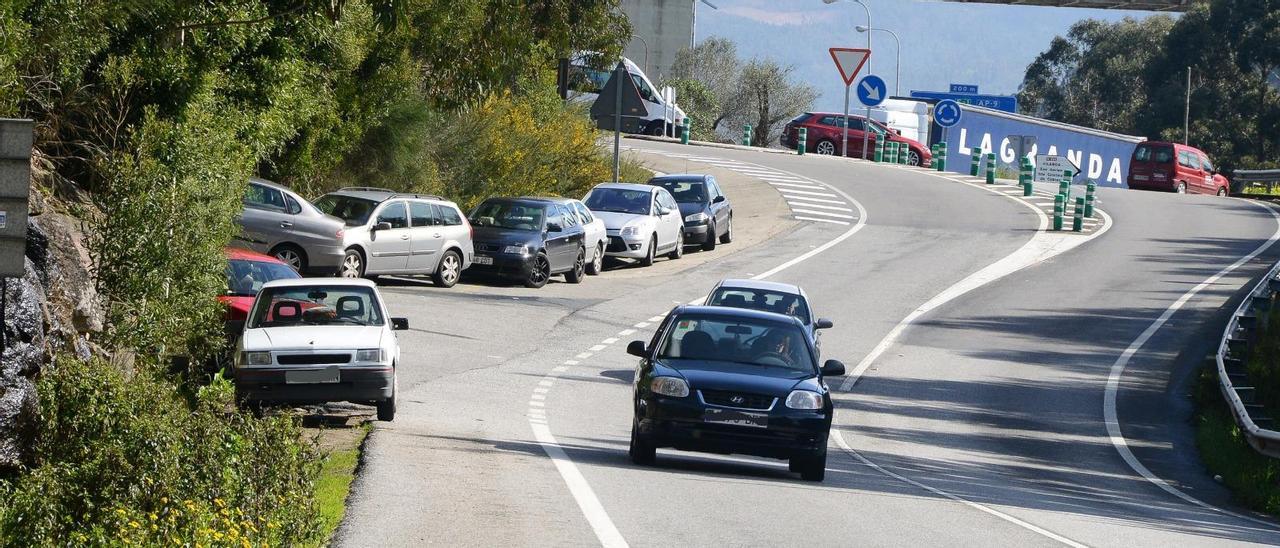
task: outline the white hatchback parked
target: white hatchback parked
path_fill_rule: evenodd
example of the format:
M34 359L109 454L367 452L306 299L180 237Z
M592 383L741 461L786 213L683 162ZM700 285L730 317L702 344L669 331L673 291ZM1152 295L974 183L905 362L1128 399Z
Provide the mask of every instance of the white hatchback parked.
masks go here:
M639 259L643 266L651 265L657 255L666 253L672 260L682 258L684 243L683 237L684 225L679 206L667 190L661 187L643 184L605 183L596 186L585 196L583 202L596 217L604 221L608 241L606 256Z

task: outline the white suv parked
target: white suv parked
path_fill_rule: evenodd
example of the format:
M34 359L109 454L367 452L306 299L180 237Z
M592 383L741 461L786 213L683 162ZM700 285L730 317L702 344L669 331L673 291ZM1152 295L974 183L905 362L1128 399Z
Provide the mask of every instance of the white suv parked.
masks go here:
M327 194L314 202L316 207L328 214L341 218L347 223L344 238L345 255L338 274L346 279L385 274L416 274L431 275L435 284L441 287L451 287L457 283L463 270L470 266L474 255L471 226L456 204L437 196L397 193L387 189L352 187Z

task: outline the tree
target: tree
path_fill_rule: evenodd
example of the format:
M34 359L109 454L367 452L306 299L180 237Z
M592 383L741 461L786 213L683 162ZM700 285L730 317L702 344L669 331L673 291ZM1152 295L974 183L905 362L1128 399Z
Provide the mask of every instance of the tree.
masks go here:
M753 59L742 71L738 91L733 100L743 109L742 121L752 124L753 129L751 145L766 147L780 135L783 123L808 109L818 97L817 90L807 84L792 82L790 77L795 67L783 67L771 60Z
M712 125L715 115L720 109L719 103L709 87L701 81L686 78L665 81L666 85L670 86L675 90L677 102L692 121L691 138L697 140L715 140L715 130Z
M684 48L678 52L671 71L674 80L688 80L700 82L704 86L716 108L703 113L709 116L707 128L713 131L728 117L742 113L741 107L731 99L738 92L743 62L738 56L735 44L726 38L718 37L709 37L692 48Z

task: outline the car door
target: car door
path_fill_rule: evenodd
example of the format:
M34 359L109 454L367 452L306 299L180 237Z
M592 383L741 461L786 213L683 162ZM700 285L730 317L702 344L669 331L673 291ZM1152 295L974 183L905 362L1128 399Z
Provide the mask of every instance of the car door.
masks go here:
M571 203L571 207L577 212L579 220L584 231L584 244L588 250L587 260L593 260L598 250L603 253L604 243L606 236L606 231L603 222L594 218L583 203L575 200Z
M659 221L660 230L659 231L659 247L670 248L675 245L683 231L683 220L678 205L668 191L662 188L657 188L657 202L665 209L665 214L661 215Z
M578 248L582 243L582 230L577 219L577 214L564 205L557 204L553 206L556 215L560 220L561 231L555 235L560 253L558 268L565 270L572 269L576 260Z
M244 246L259 252L268 253L274 245L282 240L283 235L292 225L291 216L286 213L287 205L283 194L277 189L250 182L242 199L244 208L239 219L241 227L240 234L234 239Z
M1199 161L1203 177L1205 192L1213 194L1217 192L1217 184L1215 180L1214 170L1211 163L1205 155L1201 154L1199 156Z
M370 237L367 273L399 272L406 270L411 249L411 231L406 203L401 200L391 200L383 203L375 213L372 225L375 229L380 223L388 223L391 228L383 230L370 230Z
M407 268L410 272L428 274L434 272L440 256L444 242L440 212L436 206L424 201L412 200L408 202L410 221L410 254L407 261Z
M708 176L707 178L710 203L710 207L717 233L722 233L728 224L731 210L727 197L723 193L714 177Z

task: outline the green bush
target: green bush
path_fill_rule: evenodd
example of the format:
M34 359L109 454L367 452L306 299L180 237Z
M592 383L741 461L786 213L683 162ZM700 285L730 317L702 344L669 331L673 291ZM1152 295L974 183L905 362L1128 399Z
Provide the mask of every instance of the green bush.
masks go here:
M1259 401L1265 405L1272 416L1280 418L1280 313L1269 313L1266 323L1262 325L1252 346L1246 366L1248 378L1256 390Z
M176 396L173 386L144 372L128 379L109 363L71 361L60 364L39 380L42 428L36 444L34 462L28 472L4 484L4 502L0 504L0 536L5 544L20 546L69 545L170 544L176 539L188 545L240 545L242 539L257 545L297 545L317 542L319 516L312 497L319 459L310 444L302 440L294 419L286 417L259 419L234 411L230 383L219 378L199 392L193 404Z
M1234 497L1249 508L1274 515L1280 515L1280 461L1257 453L1248 443L1235 421L1219 389L1216 367L1205 367L1197 381L1194 392L1197 407L1196 426L1197 446L1202 460L1210 473L1222 476L1222 482L1231 490Z

